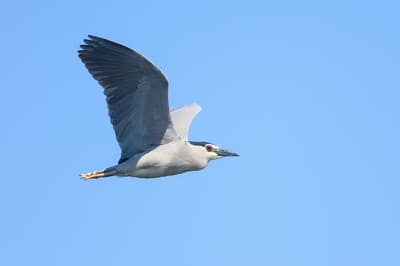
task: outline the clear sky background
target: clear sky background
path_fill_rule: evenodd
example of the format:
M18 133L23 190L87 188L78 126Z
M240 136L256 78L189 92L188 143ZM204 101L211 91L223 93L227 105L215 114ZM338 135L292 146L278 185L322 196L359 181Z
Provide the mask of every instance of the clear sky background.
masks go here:
M400 22L398 1L152 1L9 1L0 7L1 106L0 265L272 265L276 266L373 265L400 265L400 124ZM170 84L170 105L175 108L195 101L204 108L191 126L190 139L199 141L207 140L238 153L242 156L214 161L203 171L156 179L112 178L84 182L78 174L114 165L119 158L119 149L109 120L102 90L77 57L77 50L87 34L94 34L125 44L150 58L168 77Z

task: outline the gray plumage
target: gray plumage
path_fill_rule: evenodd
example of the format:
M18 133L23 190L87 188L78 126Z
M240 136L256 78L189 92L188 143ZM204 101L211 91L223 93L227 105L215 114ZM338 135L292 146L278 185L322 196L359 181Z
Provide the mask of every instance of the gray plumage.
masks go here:
M121 155L118 165L99 171L80 175L85 179L95 178L116 175L122 176L153 177L182 173L186 171L203 169L209 160L219 158L217 151L223 151L213 144L204 142L203 146L193 145L188 142L188 132L191 121L201 109L197 104L193 104L169 111L168 98L168 81L159 69L143 56L131 49L117 43L101 38L89 35L78 52L80 58L90 73L100 84L104 89L110 117L121 151ZM212 151L204 145L212 145L215 150ZM237 156L237 154L228 152L226 156Z

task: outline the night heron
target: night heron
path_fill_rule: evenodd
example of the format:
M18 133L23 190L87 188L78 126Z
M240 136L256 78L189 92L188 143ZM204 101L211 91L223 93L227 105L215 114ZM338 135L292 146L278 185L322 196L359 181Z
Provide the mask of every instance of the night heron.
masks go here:
M209 161L228 156L238 156L238 154L220 148L216 145L209 142L194 142L188 140L188 131L192 120L201 109L199 105L193 104L169 111L168 96L168 81L159 69L143 56L131 49L117 43L101 38L89 35L78 52L80 58L91 74L100 84L104 90L111 120L121 151L121 156L117 165L102 170L89 173L81 174L81 178L86 179L98 178L110 176L129 176L149 178L179 174L188 171L200 170L206 167Z

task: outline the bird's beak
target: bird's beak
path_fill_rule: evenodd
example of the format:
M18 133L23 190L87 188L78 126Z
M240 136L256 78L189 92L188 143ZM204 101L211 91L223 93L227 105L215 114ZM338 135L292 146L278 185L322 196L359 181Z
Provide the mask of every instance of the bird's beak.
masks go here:
M239 156L239 154L232 152L229 151L224 149L216 149L215 152L220 157L236 156Z

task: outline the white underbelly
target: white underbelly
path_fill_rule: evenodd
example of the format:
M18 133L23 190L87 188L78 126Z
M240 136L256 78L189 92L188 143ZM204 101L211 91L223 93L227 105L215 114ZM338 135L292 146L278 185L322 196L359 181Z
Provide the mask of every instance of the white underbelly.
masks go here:
M190 171L194 171L202 169L207 165L207 160L196 160L191 153L186 150L188 147L183 143L174 143L162 145L151 151L142 155L138 158L127 161L124 171L127 176L132 176L144 178L151 178L165 176L174 175Z
M137 177L144 178L153 178L165 176L174 175L182 173L189 171L198 170L196 169L190 169L171 167L165 167L162 166L158 167L154 167L146 169L147 168L137 169L130 175Z

